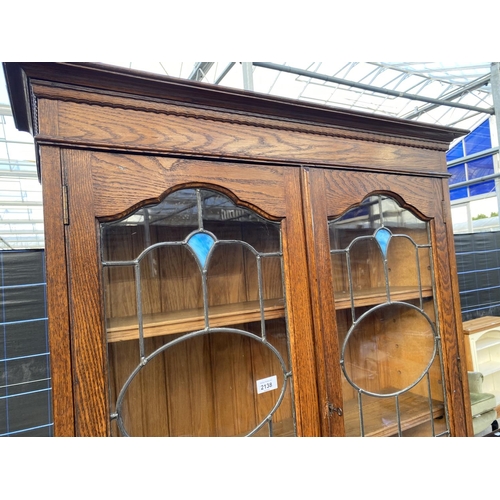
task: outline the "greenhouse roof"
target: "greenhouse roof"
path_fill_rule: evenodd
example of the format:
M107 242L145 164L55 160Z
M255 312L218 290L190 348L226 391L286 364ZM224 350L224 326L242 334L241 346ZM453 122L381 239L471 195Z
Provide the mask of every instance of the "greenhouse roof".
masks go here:
M148 63L109 63L134 69L263 93L321 104L441 125L472 129L487 117L494 113L490 79L492 62L457 63L431 62L293 62L193 62L171 63L166 62Z

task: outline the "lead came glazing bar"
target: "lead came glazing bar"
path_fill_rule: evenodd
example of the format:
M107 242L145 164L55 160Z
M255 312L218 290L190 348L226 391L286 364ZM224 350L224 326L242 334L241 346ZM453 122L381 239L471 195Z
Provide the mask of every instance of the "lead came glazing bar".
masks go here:
M346 257L346 262L348 278L348 283L350 298L351 306L352 322L355 323L356 321L356 313L354 301L354 294L352 284L352 274L351 267L350 254L347 250L345 253Z
M264 307L263 288L262 267L261 260L261 256L257 254L256 258L257 266L258 292L259 296L259 303L261 319L261 334L263 339L266 340L266 331L265 316Z
M208 329L210 325L209 324L209 303L208 299L207 278L207 270L206 268L202 270L202 285L203 301L204 319L205 329Z
M399 399L399 394L396 394L395 398L396 412L397 421L398 431L398 436L402 436L401 417Z
M141 360L143 360L145 351L144 347L143 324L142 296L141 284L141 280L140 263L136 263L134 268L135 274L136 291L137 313L139 336L139 355Z
M431 418L430 419L432 434L432 436L435 436L434 417L432 395L430 376L428 372L427 374L427 385L428 393L429 409Z
M420 309L422 310L424 309L423 300L423 292L421 276L419 249L418 245L417 244L415 247L415 255L417 270L417 276L419 291Z
M362 393L360 389L357 394L358 398L358 409L359 413L360 429L361 437L364 437L365 435L364 423L363 414L362 397Z
M196 195L198 211L197 210L198 216L198 227L201 231L204 228L203 223L203 209L200 189L196 189Z

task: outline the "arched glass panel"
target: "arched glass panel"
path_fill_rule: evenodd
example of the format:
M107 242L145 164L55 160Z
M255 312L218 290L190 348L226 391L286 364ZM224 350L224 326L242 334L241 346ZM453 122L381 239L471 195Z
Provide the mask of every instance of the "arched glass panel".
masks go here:
M114 435L147 436L260 436L295 435L291 371L285 310L280 223L265 219L251 210L237 206L225 195L210 189L184 189L169 194L160 204L139 209L122 220L100 224L109 366L112 431Z
M386 196L378 195L369 197L339 218L329 222L330 243L342 374L344 403L343 412L347 436L426 436L449 435L441 357L441 349L436 307L432 262L432 249L429 224L400 206L396 200Z

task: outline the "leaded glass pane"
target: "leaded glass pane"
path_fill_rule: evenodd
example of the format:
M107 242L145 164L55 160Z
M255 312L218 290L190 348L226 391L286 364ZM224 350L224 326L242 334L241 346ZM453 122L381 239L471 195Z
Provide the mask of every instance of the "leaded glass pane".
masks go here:
M439 331L434 294L430 229L426 221L421 220L391 197L379 195L369 197L339 218L329 222L330 243L343 384L345 430L347 436L449 435L441 361Z
M112 430L114 435L151 436L196 436L295 435L291 371L284 301L280 223L267 220L250 210L236 205L224 194L205 189L185 189L171 193L160 204L139 209L121 221L101 224L101 233L109 362Z

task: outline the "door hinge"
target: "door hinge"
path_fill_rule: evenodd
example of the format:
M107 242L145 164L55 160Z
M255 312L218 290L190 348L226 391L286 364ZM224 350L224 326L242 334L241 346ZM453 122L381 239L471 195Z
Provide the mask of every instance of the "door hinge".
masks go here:
M69 225L69 214L68 193L68 189L66 184L65 184L63 185L62 186L62 191L63 213L63 224L65 225Z

